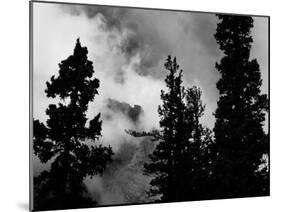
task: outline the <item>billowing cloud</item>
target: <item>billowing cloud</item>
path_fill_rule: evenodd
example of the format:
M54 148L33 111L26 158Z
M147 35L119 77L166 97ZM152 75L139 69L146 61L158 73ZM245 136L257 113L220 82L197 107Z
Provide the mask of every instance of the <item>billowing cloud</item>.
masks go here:
M151 177L143 175L143 164L149 161L148 155L152 152L155 144L150 141L148 137L143 139L138 139L138 145L134 142L125 142L121 144L119 149L114 156L112 162L108 166L106 170L102 176L96 176L92 179L88 178L85 179L85 182L92 196L96 200L102 205L126 203L142 203L151 201L146 193L149 189L149 184Z
M104 115L103 117L108 120L112 120L115 113L120 113L124 115L134 124L138 124L139 120L140 120L140 116L142 116L144 112L143 111L141 107L142 106L137 105L131 106L127 103L123 102L119 102L118 100L110 99L110 97L107 101L106 105L106 109L109 111L106 113L102 115Z

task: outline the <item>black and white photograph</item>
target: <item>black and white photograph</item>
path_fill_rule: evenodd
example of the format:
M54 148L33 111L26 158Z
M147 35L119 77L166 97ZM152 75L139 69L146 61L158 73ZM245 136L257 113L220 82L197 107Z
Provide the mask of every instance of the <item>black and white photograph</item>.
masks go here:
M32 211L55 210L143 204L180 202L270 196L269 77L269 16L242 14L218 13L177 10L50 2L30 1L30 39L31 44L30 85L30 131L30 206Z

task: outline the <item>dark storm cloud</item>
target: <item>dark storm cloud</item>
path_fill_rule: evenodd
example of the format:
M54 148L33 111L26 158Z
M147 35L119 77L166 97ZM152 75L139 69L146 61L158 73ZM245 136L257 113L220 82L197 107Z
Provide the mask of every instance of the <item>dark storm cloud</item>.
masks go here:
M140 118L143 114L144 112L141 106L137 105L134 105L133 107L127 103L123 102L120 102L116 100L112 99L109 98L106 103L106 110L107 108L110 112L110 113L105 113L105 117L108 119L109 119L113 118L111 116L111 112L115 113L120 113L126 116L132 123L137 124Z

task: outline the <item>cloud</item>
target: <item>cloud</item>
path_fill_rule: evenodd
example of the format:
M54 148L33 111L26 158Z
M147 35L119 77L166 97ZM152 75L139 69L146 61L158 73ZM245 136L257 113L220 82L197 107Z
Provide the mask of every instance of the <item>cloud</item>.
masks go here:
M120 113L126 116L133 124L137 125L141 116L142 116L144 112L141 106L137 105L134 105L132 108L128 103L124 102L119 102L118 100L110 99L110 97L107 101L106 105L106 109L107 109L110 111L103 115L108 121L108 119L112 120L115 113Z
M256 58L260 66L261 75L263 80L262 86L261 89L263 93L268 93L268 72L269 72L268 68L269 60L268 62L269 50L269 46L268 27L269 22L268 18L260 17L255 17L254 20L254 27L252 30L253 39L253 43L251 51L251 58Z
M109 31L113 29L111 28L116 28L121 30L122 24L127 14L127 13L131 11L126 9L127 8L123 8L115 7L113 11L111 7L104 6L84 5L71 5L61 4L60 7L64 12L68 13L72 16L80 16L85 15L90 19L94 18L99 14L103 14L104 17L106 17L106 22L104 26L103 24L103 29L109 30Z
M93 198L98 201L99 205L121 204L132 203L139 203L150 202L151 200L146 193L149 189L149 185L151 177L143 175L143 164L149 161L148 155L153 151L155 144L150 141L148 137L143 139L136 139L139 140L138 144L135 142L125 142L121 144L119 149L114 156L113 160L108 166L106 170L102 176L95 176L94 179L86 178L85 182Z
M212 114L215 110L218 97L218 92L216 88L216 83L220 77L218 72L214 68L215 62L219 60L222 55L218 49L216 42L213 36L216 29L217 17L213 14L186 13L176 12L136 9L96 6L63 6L63 10L74 17L78 15L85 15L91 19L97 16L102 16L104 21L105 26L100 29L109 32L115 31L123 35L119 42L115 42L115 48L119 50L124 57L123 59L128 63L136 58L140 61L129 70L135 72L139 75L144 77L148 76L154 79L163 81L167 73L164 69L163 64L168 54L176 56L180 65L184 72L184 85L188 87L200 82L203 91L206 92L205 97L208 110L205 118L202 123L212 128L214 123L214 118ZM118 68L117 74L114 79L121 84L131 78L127 78L123 68Z

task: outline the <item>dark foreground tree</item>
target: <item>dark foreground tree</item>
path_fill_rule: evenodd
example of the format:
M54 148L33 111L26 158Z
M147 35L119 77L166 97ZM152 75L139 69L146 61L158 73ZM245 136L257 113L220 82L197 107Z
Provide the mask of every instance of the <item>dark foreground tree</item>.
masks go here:
M99 80L93 77L94 72L92 62L87 59L87 48L82 46L78 38L73 54L59 64L59 73L58 77L52 76L50 82L47 82L47 88L45 91L48 98L59 98L61 102L57 105L51 103L45 112L49 117L46 122L46 126L38 120L34 121L33 149L35 153L43 163L51 160L51 170L42 172L39 177L34 179L35 191L34 208L37 210L64 209L68 208L89 207L95 204L88 196L83 180L87 176L91 177L104 171L107 162L111 160L112 152L111 147L105 147L94 143L101 135L101 125L100 114L88 122L86 115L88 104L98 94Z
M220 21L217 26L215 37L220 48L224 52L224 56L219 63L215 64L217 69L221 75L221 79L217 83L217 87L220 95L218 103L218 107L215 113L216 121L214 129L215 138L214 157L213 161L214 165L214 198L226 198L243 197L265 195L269 195L269 181L267 167L262 168L262 157L268 155L269 144L268 139L263 129L263 125L265 120L265 114L268 108L268 101L266 95L261 95L260 87L262 83L260 69L256 59L249 60L252 40L250 31L253 26L253 19L248 16L240 16L218 15Z
M150 183L152 187L150 191L151 196L156 196L160 195L161 201L176 201L180 199L181 193L180 184L182 184L184 179L181 179L183 168L183 153L187 140L186 140L191 132L188 128L184 113L185 109L184 100L184 89L182 86L182 70L178 71L179 67L175 57L173 60L169 55L164 67L169 71L169 73L165 80L168 90L167 92L161 91L161 98L163 102L163 106L159 106L158 112L160 116L160 122L161 132L163 139L158 144L150 157L152 163L145 164L144 169L145 173L154 177Z
M152 176L150 192L148 192L150 196L162 202L182 201L207 198L205 193L206 185L206 179L209 175L209 152L208 150L209 144L212 140L210 130L203 128L198 119L202 116L205 107L202 103L201 98L201 91L196 87L190 88L186 90L182 85L182 71L179 71L179 66L175 58L168 57L165 66L169 73L165 80L167 87L167 92L161 91L161 98L164 104L159 106L160 124L161 130L155 130L151 132L141 132L141 133L129 131L130 134L137 137L148 136L152 136L154 141L158 142L153 152L150 156L150 162L144 165L144 174Z
M202 93L199 87L194 86L185 90L185 113L187 125L188 126L187 130L191 132L188 137L185 145L183 165L184 167L182 178L183 182L181 192L182 190L181 199L179 200L201 200L210 198L210 192L211 187L210 183L211 169L211 151L213 143L213 134L211 130L206 127L203 127L200 122L200 118L204 115L205 106L202 102Z

